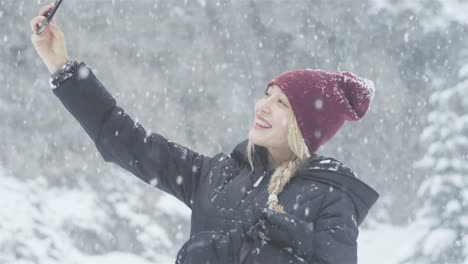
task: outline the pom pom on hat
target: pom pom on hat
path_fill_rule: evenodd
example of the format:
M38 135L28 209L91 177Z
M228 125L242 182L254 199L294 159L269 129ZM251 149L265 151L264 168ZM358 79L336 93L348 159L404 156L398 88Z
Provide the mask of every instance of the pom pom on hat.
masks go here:
M350 72L328 72L320 70L302 69L284 72L268 84L267 89L272 85L276 85L284 92L290 103L297 120L300 129L310 153L316 153L319 147L332 138L342 126L345 120L352 121L358 121L365 115L369 108L375 93L375 89L372 81L361 78Z

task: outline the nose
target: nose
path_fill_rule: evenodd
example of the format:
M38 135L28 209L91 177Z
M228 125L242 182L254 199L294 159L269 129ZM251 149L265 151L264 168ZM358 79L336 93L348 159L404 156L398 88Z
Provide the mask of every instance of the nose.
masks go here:
M265 99L267 100L259 101L257 104L257 112L259 112L265 114L269 114L271 113L271 109L270 102L272 100Z

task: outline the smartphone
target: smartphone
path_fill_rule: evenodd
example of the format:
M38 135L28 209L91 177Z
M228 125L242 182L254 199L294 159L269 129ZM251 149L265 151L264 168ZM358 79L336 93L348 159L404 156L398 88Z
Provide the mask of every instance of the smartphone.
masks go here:
M40 25L38 31L35 33L38 35L40 35L45 29L52 19L55 13L59 7L62 1L63 0L56 0L52 9L52 10L47 13L45 21Z

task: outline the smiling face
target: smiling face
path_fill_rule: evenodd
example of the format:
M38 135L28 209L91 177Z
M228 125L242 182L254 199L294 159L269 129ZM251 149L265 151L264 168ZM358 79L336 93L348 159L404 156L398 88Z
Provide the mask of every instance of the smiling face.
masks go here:
M255 117L249 135L249 140L254 144L267 148L272 155L274 154L278 155L278 153L287 154L292 153L288 144L288 119L289 111L293 111L286 96L278 86L272 84L265 93L265 96L257 101L255 105Z

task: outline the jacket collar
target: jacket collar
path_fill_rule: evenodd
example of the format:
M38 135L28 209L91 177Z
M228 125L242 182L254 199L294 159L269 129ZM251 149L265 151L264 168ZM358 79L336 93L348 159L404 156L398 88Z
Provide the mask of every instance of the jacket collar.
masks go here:
M356 207L357 217L356 221L359 226L362 222L367 215L370 209L377 200L379 195L374 189L361 180L357 178L354 172L347 166L343 163L333 158L316 155L304 161L297 170L297 176L306 179L317 181L338 189L346 193L351 199ZM240 166L246 166L250 168L247 157L246 151L248 140L244 140L237 145L230 154L231 158L235 159ZM260 170L267 171L268 165L267 149L261 146L255 145L256 150L253 157L254 167Z
M240 166L246 166L251 169L247 156L247 148L248 140L246 139L238 144L232 151L230 155L233 159L237 161ZM253 156L253 163L255 170L260 169L264 171L268 171L268 158L267 149L259 145L255 145L255 152Z

